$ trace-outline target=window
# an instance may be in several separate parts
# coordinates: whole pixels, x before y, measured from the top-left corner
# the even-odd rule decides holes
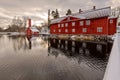
[[[61,32],[61,29],[59,29],[58,32]]]
[[[54,32],[56,32],[55,28],[53,31]]]
[[[64,27],[64,24],[61,24],[61,27]]]
[[[75,29],[72,29],[72,32],[75,32]]]
[[[110,21],[110,24],[114,23],[113,22],[112,18]]]
[[[83,28],[82,30],[83,32],[87,32],[87,28]]]
[[[68,29],[65,29],[66,34],[68,31]]]
[[[68,27],[68,23],[65,23],[65,26]]]
[[[80,21],[80,26],[83,26],[84,25],[84,21]]]
[[[90,25],[90,20],[86,20],[86,25]]]
[[[60,24],[58,24],[58,28],[60,28]]]
[[[75,22],[72,22],[72,26],[75,26]]]
[[[102,32],[103,30],[103,28],[101,27],[97,27],[97,32]]]

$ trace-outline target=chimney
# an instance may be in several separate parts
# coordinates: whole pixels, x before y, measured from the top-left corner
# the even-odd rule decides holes
[[[81,11],[83,10],[79,9],[79,13],[83,12]]]
[[[96,8],[96,6],[93,6],[93,10],[97,9]]]
[[[31,27],[31,19],[28,19],[28,27]]]

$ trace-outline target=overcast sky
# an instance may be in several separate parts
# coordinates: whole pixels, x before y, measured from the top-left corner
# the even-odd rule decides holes
[[[60,14],[63,15],[65,14],[67,9],[71,9],[73,13],[74,12],[78,12],[79,9],[88,10],[86,9],[91,9],[94,5],[98,8],[107,7],[109,6],[114,7],[119,6],[120,2],[120,0],[0,0],[0,27],[4,27],[9,24],[10,24],[11,20],[14,16],[28,16],[32,18],[34,20],[38,20],[43,21],[41,20],[47,19],[47,13],[48,9],[49,9],[53,10],[58,9]]]

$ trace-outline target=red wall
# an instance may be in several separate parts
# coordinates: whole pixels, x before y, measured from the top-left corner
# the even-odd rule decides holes
[[[51,24],[50,28],[50,32],[51,34],[94,34],[101,35],[105,35],[109,34],[110,35],[115,33],[116,31],[116,25],[117,19],[113,19],[113,24],[108,23],[110,22],[108,18],[109,17],[103,17],[105,18],[90,19],[90,25],[86,25],[86,20],[79,20],[75,18],[70,18],[70,21],[67,20],[67,18],[60,22],[61,23]],[[97,32],[97,27],[102,27],[102,32]],[[80,26],[80,21],[84,21],[84,25],[82,26]],[[87,32],[83,32],[82,30],[83,28],[87,28]],[[72,22],[75,22],[75,26],[72,26]],[[68,23],[68,27],[65,27],[65,23]],[[61,27],[61,24],[64,24],[64,27]],[[68,32],[66,33],[65,30],[66,29],[68,29]],[[75,29],[75,32],[72,32],[72,29]],[[57,31],[60,29],[61,30],[61,32]],[[60,24],[60,28],[58,26],[58,24]],[[56,30],[56,32],[53,31]]]
[[[109,26],[108,30],[110,36],[111,35],[115,33],[116,31],[117,22],[117,18],[115,18],[107,20],[109,21],[108,28]],[[113,23],[110,23],[110,20],[113,20]]]

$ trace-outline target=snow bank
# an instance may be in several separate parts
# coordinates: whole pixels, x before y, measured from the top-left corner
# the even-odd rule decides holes
[[[115,39],[111,53],[109,59],[108,63],[104,77],[104,79],[102,80],[120,80],[120,33],[117,33],[117,35]]]

